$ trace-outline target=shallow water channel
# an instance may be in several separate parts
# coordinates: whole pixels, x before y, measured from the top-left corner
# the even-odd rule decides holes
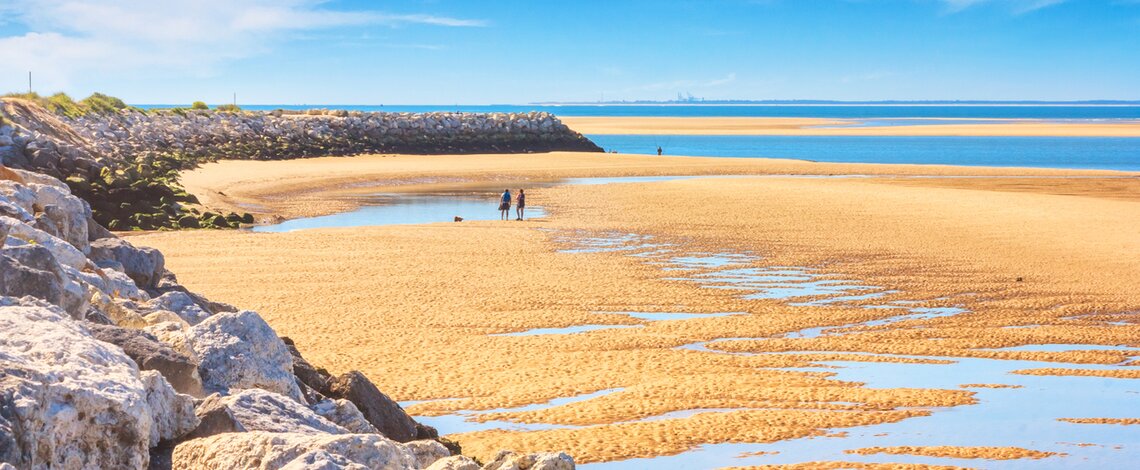
[[[466,190],[407,193],[381,193],[362,197],[360,207],[351,211],[322,216],[293,219],[275,224],[255,226],[251,230],[257,232],[286,232],[305,229],[435,223],[440,222],[454,222],[456,216],[468,221],[489,220],[498,220],[502,217],[497,208],[501,192],[491,192]],[[538,188],[559,185],[593,185],[666,181],[670,180],[696,178],[696,176],[649,176],[639,177],[570,178],[556,182],[535,183],[529,186]],[[526,206],[524,219],[540,219],[548,216],[541,206]],[[509,216],[512,221],[517,218],[513,201]],[[512,197],[518,195],[512,190]]]
[[[947,364],[922,364],[883,362],[826,361],[798,370],[836,373],[835,380],[865,383],[870,388],[970,389],[976,393],[977,404],[931,409],[931,415],[887,424],[831,430],[847,433],[845,437],[812,437],[765,444],[708,444],[676,455],[582,465],[589,469],[695,468],[830,461],[907,463],[989,468],[1127,468],[1140,458],[1140,426],[1065,423],[1059,418],[1137,417],[1140,411],[1140,380],[1111,378],[1020,375],[1012,371],[1037,368],[1113,369],[1121,366],[953,357],[897,356],[901,358],[942,359]],[[860,323],[809,328],[780,335],[786,338],[807,338],[844,333],[847,328],[882,326],[897,322],[949,316],[969,313],[959,306],[930,307],[909,300],[876,300],[883,296],[900,297],[897,291],[834,275],[824,275],[806,267],[758,266],[763,258],[752,253],[703,253],[646,235],[625,233],[591,234],[570,233],[555,237],[565,244],[565,253],[613,253],[636,257],[667,271],[681,273],[667,279],[689,281],[706,288],[736,290],[743,297],[781,300],[790,307],[845,305],[898,311],[898,315]],[[910,455],[860,455],[845,452],[860,448],[897,446],[1011,446],[1064,454],[1044,459],[991,460],[929,457]],[[1004,351],[1037,351],[1114,350],[1134,351],[1140,357],[1140,348],[1098,345],[1046,344],[1000,348]],[[758,353],[720,351],[715,343],[734,339],[762,340],[767,338],[720,338],[676,347],[711,354],[753,355]],[[671,412],[645,419],[683,419],[701,413],[732,413],[738,409],[696,409]],[[542,425],[499,422],[520,431],[540,429]],[[978,387],[970,384],[999,384],[1009,388]],[[614,328],[606,325],[585,325],[574,327]]]
[[[453,222],[456,216],[468,221],[498,220],[502,217],[497,209],[500,192],[477,191],[468,189],[409,193],[379,193],[361,197],[360,207],[351,211],[322,216],[293,219],[274,224],[254,226],[250,230],[257,232],[285,232],[308,229]],[[778,175],[698,175],[603,177],[569,178],[556,181],[527,183],[527,187],[536,189],[561,185],[594,185],[659,182],[703,178],[866,178],[875,176],[854,174],[846,175]],[[528,206],[525,211],[524,219],[540,219],[549,216],[541,206]],[[264,206],[247,205],[249,210],[265,210]],[[511,220],[517,218],[513,204],[509,215]],[[895,177],[926,178],[928,176],[891,176]],[[952,176],[936,176],[940,178],[960,178]]]

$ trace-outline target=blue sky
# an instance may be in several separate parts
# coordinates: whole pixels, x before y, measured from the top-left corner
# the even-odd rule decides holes
[[[409,1],[219,0],[0,0],[0,91],[25,90],[29,69],[40,92],[64,91],[79,97],[98,90],[138,103],[227,102],[235,91],[241,104],[472,104],[607,100],[670,99],[682,92],[709,99],[801,99],[884,100],[949,99],[1018,100],[1140,99],[1140,0],[585,0],[576,2],[435,0]]]

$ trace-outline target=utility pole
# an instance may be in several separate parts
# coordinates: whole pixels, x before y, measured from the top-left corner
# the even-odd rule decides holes
[[[234,92],[233,95],[233,105],[236,109],[236,92]]]
[[[32,71],[28,71],[28,92],[30,95],[33,91],[32,83]]]

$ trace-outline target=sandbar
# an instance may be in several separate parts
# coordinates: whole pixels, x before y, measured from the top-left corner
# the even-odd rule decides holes
[[[741,117],[588,117],[560,116],[561,120],[575,131],[588,135],[626,134],[647,135],[731,135],[814,136],[935,136],[1078,137],[1140,137],[1140,120],[1074,121],[1056,121],[1029,119],[987,119],[981,120],[947,119],[928,120],[931,123],[917,123],[923,119],[908,119],[902,124],[883,125],[875,122],[865,123],[856,119]]]

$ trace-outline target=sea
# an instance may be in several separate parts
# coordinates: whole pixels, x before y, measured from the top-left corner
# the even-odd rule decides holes
[[[607,151],[622,153],[654,154],[659,146],[668,155],[750,158],[782,158],[826,162],[931,164],[1140,171],[1140,138],[1066,137],[1003,137],[811,136],[587,135],[590,139]],[[565,105],[544,104],[518,105],[242,105],[243,110],[302,110],[316,108],[379,112],[456,112],[473,113],[546,111],[558,116],[665,117],[808,117],[858,120],[848,126],[871,126],[926,125],[952,122],[961,124],[994,122],[1009,119],[1031,119],[1062,122],[1134,122],[1140,125],[1140,103],[1118,105],[1084,104],[762,104],[726,105],[684,104],[647,105],[625,104]],[[173,107],[169,105],[143,105],[142,108]]]

